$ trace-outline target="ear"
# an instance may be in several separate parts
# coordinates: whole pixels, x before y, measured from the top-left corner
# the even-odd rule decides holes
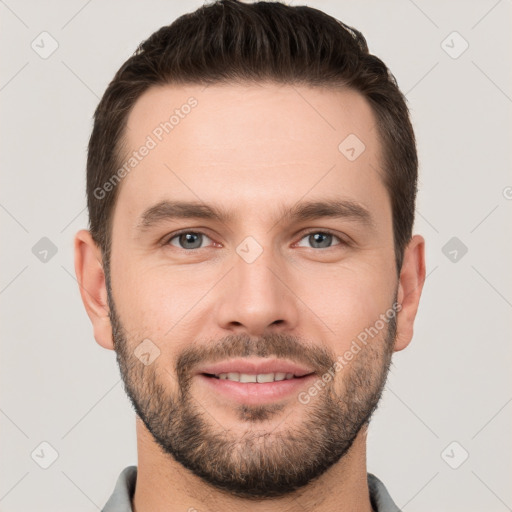
[[[103,268],[101,251],[93,239],[91,233],[87,230],[80,230],[75,236],[74,243],[75,265],[75,270],[82,300],[88,315],[93,326],[94,336],[98,344],[107,349],[114,349],[113,345],[112,330],[109,314],[105,277]]]
[[[418,308],[419,302],[425,279],[425,258],[424,254],[425,244],[424,238],[419,235],[414,235],[404,251],[403,263],[400,274],[397,300],[401,307],[397,319],[397,333],[394,348],[395,351],[400,351],[407,347],[413,336],[413,325]]]

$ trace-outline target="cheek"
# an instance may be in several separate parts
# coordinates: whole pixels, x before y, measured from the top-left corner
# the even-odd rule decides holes
[[[298,294],[307,305],[313,318],[320,318],[326,327],[326,335],[332,339],[332,346],[337,351],[343,350],[362,331],[376,322],[392,305],[395,285],[390,273],[366,265],[358,269],[350,268],[341,268],[329,273],[328,277],[315,276],[310,274],[306,284],[302,285],[301,290]]]
[[[162,341],[168,340],[182,330],[191,312],[211,286],[211,279],[204,275],[191,275],[190,271],[184,272],[179,272],[165,265],[146,266],[140,262],[125,261],[117,263],[117,267],[112,273],[112,283],[116,305],[125,327],[131,332],[138,332],[147,337]]]

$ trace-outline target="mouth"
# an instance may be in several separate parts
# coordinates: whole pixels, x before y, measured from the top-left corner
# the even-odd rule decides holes
[[[216,396],[242,404],[251,405],[270,403],[288,398],[310,384],[316,375],[314,371],[307,367],[300,366],[290,361],[280,360],[238,359],[215,364],[200,369],[196,376],[209,392],[214,392]]]
[[[315,372],[312,368],[298,364],[290,360],[273,358],[274,359],[256,358],[242,358],[232,359],[206,365],[199,368],[197,372],[206,376],[216,377],[222,380],[229,380],[241,382],[259,382],[263,383],[301,377]]]
[[[256,374],[234,372],[214,374],[203,373],[206,377],[215,378],[221,380],[226,380],[243,383],[261,383],[259,384],[277,382],[285,380],[297,379],[301,379],[310,374],[302,375],[295,375],[292,373],[279,372],[273,373],[264,373]]]

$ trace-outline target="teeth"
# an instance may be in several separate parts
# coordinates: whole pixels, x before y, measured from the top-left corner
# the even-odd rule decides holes
[[[267,383],[277,381],[288,380],[294,378],[294,373],[285,373],[281,372],[264,374],[247,374],[235,372],[231,372],[229,373],[221,373],[214,376],[220,379],[228,380],[245,383]]]
[[[255,377],[257,377],[257,382],[259,383],[272,382],[275,380],[273,372],[268,374],[259,374]]]
[[[240,374],[240,378],[239,381],[242,382],[257,382],[257,375],[244,374]]]

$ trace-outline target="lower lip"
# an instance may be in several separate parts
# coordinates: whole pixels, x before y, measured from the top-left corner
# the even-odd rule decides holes
[[[242,383],[225,379],[219,379],[201,374],[196,376],[214,392],[221,394],[239,403],[252,405],[269,403],[284,399],[291,395],[296,394],[302,389],[310,385],[316,374],[311,374],[304,377],[266,383]]]

